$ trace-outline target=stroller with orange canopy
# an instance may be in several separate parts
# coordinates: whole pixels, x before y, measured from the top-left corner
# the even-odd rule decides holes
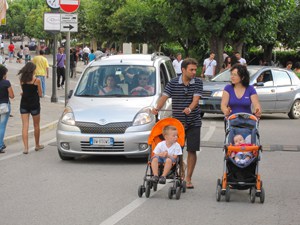
[[[260,144],[260,138],[258,130],[258,119],[253,115],[245,113],[238,113],[230,116],[227,120],[224,149],[224,166],[222,179],[217,179],[216,200],[220,201],[222,195],[225,195],[226,202],[230,201],[230,189],[245,190],[250,189],[250,201],[254,204],[256,196],[260,198],[260,202],[263,203],[265,199],[265,193],[259,170],[259,162],[261,159],[262,147]],[[250,153],[253,157],[242,164],[231,156],[238,152],[245,155]],[[234,137],[237,135],[241,135],[249,143],[239,146],[234,146]]]
[[[185,131],[184,127],[180,121],[174,118],[164,118],[166,119],[159,120],[154,126],[151,131],[150,135],[148,139],[148,144],[150,145],[151,151],[149,155],[145,174],[143,180],[143,184],[138,187],[138,196],[142,197],[143,193],[145,193],[145,197],[149,198],[151,190],[157,191],[157,182],[152,182],[153,172],[151,166],[151,160],[154,155],[153,151],[158,143],[164,140],[162,133],[164,127],[168,125],[175,126],[178,132],[178,139],[177,141],[183,149],[185,142]],[[176,195],[176,199],[180,199],[181,192],[185,193],[186,189],[186,181],[183,180],[184,175],[183,162],[183,158],[181,154],[178,160],[173,164],[171,169],[166,179],[172,179],[173,186],[169,187],[168,194],[169,199],[173,199],[173,195]],[[159,175],[161,175],[163,170],[164,165],[160,163],[159,168]]]

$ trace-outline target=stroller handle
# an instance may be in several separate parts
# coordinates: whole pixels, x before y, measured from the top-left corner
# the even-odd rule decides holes
[[[245,119],[250,119],[254,120],[258,122],[259,120],[259,118],[252,114],[246,113],[236,113],[231,115],[227,117],[224,118],[228,121],[229,120],[230,120],[240,117],[244,118]]]

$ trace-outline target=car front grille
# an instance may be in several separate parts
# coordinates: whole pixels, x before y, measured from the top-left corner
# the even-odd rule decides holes
[[[209,91],[203,90],[202,95],[203,98],[206,98],[211,97],[212,91]]]
[[[101,146],[89,145],[91,144],[87,141],[82,141],[80,142],[81,146],[81,151],[98,152],[124,152],[124,142],[113,142],[115,143],[111,146]]]
[[[123,134],[128,127],[132,126],[132,122],[111,123],[104,125],[100,125],[96,123],[93,123],[76,121],[76,126],[80,129],[82,133],[93,134]]]

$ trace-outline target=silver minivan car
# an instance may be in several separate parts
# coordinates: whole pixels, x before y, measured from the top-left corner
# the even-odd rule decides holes
[[[100,57],[93,61],[86,67],[73,92],[70,93],[68,103],[58,123],[57,130],[57,143],[59,156],[63,160],[69,160],[82,155],[123,155],[127,157],[147,157],[150,149],[147,143],[148,137],[152,128],[156,121],[155,116],[152,115],[150,111],[155,105],[169,80],[176,76],[172,63],[169,57],[153,53],[152,55],[130,54],[106,56]],[[165,109],[160,116],[162,118],[171,116],[171,99],[169,99],[165,105]]]

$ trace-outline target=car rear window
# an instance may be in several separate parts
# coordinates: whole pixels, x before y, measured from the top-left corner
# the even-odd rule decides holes
[[[155,94],[156,87],[156,72],[155,67],[148,66],[126,65],[108,65],[104,66],[96,66],[87,68],[80,81],[75,92],[75,96],[90,97],[110,97],[114,96],[121,97],[130,97],[151,96]]]

